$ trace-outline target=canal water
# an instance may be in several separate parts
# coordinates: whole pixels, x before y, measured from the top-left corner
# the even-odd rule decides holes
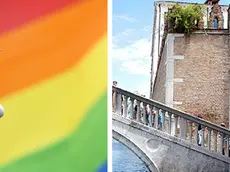
[[[113,172],[149,172],[149,171],[146,166],[132,151],[122,144],[118,142],[115,140],[113,140],[112,151],[112,162]]]

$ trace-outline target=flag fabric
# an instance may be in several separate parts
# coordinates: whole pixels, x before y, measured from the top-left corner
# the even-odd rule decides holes
[[[107,171],[107,72],[107,0],[2,0],[0,8],[0,81],[0,102],[5,110],[5,114],[0,120],[0,172],[78,172]]]

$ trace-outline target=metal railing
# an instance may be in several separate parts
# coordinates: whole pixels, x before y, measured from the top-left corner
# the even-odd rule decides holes
[[[121,115],[125,118],[129,118],[143,124],[165,132],[176,137],[179,137],[191,143],[192,144],[196,144],[207,149],[211,151],[217,152],[221,154],[229,157],[229,151],[225,150],[230,146],[229,144],[230,130],[197,117],[175,109],[167,106],[163,104],[140,96],[122,89],[113,86],[113,112],[119,115]],[[149,113],[146,113],[146,107],[150,108],[149,109]]]

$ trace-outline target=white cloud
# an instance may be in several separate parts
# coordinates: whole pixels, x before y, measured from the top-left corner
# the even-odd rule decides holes
[[[150,75],[151,58],[150,57],[151,43],[149,39],[139,39],[130,44],[128,44],[125,46],[121,47],[117,45],[115,46],[113,46],[112,55],[113,61],[119,61],[121,65],[120,66],[120,70],[125,71],[130,74],[141,75]]]
[[[126,15],[115,15],[113,16],[115,20],[124,20],[130,22],[134,22],[137,20],[133,18]]]
[[[118,33],[117,35],[113,36],[112,40],[113,38],[112,43],[113,41],[113,46],[116,46],[116,43],[117,45],[120,40],[124,39],[124,37],[127,37],[133,34],[131,33],[134,33],[135,29],[133,29],[127,28],[129,29],[125,29],[124,31]]]
[[[130,44],[128,44],[125,46],[121,47],[118,45],[114,44],[115,46],[112,51],[112,55],[113,59],[122,60],[138,59],[139,60],[145,58],[146,56],[150,57],[151,43],[150,41],[151,40],[143,38],[145,39],[141,39],[137,40]]]
[[[152,30],[152,26],[145,26],[145,28],[144,26],[142,30],[146,32],[152,32],[153,28]]]
[[[145,60],[135,60],[131,61],[131,59],[129,62],[129,60],[122,62],[121,67],[120,69],[127,72],[128,73],[132,74],[145,75],[150,75],[150,62],[149,64],[147,59]]]

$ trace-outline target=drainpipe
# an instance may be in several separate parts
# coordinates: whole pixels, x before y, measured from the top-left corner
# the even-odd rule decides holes
[[[229,58],[230,56],[230,5],[229,3],[228,14],[228,22],[227,20],[228,24],[228,35],[229,33],[228,38],[228,45],[229,49],[228,47],[229,51],[228,54],[229,52]],[[229,80],[229,86],[228,84],[229,90],[229,99],[228,103],[229,107],[229,130],[230,128],[230,72],[228,72],[229,78],[228,76]]]
[[[160,32],[161,18],[161,6],[159,3],[159,18],[158,31],[158,57],[160,53]]]
[[[209,20],[208,22],[209,16],[209,9],[207,5],[207,30],[209,27]]]
[[[152,55],[151,58],[151,67],[150,80],[150,93],[149,98],[152,99],[153,99],[153,82],[154,68],[154,55]]]
[[[230,5],[229,3],[228,14],[228,31],[230,34]]]

